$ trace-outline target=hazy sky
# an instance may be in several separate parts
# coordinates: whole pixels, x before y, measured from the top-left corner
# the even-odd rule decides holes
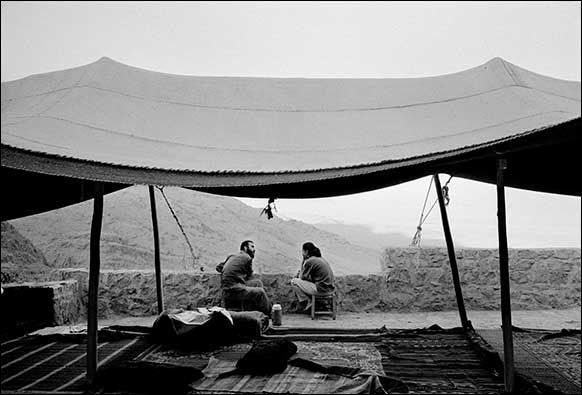
[[[324,2],[281,3],[277,2],[146,2],[1,2],[1,81],[8,81],[34,74],[74,67],[93,62],[103,56],[137,67],[174,74],[218,76],[305,77],[420,77],[451,73],[477,66],[497,56],[526,69],[557,78],[581,81],[581,2],[470,3]],[[429,183],[428,177],[416,181],[368,193],[327,199],[277,200],[279,214],[311,222],[323,220],[365,224],[379,231],[398,231],[413,236]],[[506,192],[509,247],[580,247],[581,198],[538,193],[508,188]],[[497,247],[496,186],[454,178],[451,182],[450,220],[455,242],[471,247]],[[443,238],[437,206],[423,227],[424,237]],[[265,201],[243,199],[248,204],[264,207]],[[435,199],[433,189],[429,204]]]

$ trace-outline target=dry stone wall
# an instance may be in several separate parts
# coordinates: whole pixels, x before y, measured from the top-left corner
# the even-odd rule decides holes
[[[63,325],[76,323],[85,307],[81,305],[81,300],[79,292],[79,282],[74,280],[63,281],[32,283],[17,283],[3,284],[2,302],[3,306],[3,329],[11,330],[20,328],[30,330],[41,328],[45,326]]]
[[[371,311],[399,312],[456,310],[457,306],[452,283],[452,278],[446,249],[436,248],[397,248],[385,250],[381,258],[382,272],[375,275],[349,275],[337,277],[339,310],[352,312]],[[537,250],[509,250],[512,305],[513,309],[525,310],[546,309],[563,309],[581,306],[580,249],[541,249]],[[99,286],[99,313],[101,317],[116,315],[140,316],[157,314],[155,278],[152,271],[135,271],[102,271]],[[467,249],[457,251],[457,260],[465,304],[468,310],[500,309],[497,250]],[[195,274],[188,272],[168,272],[163,275],[165,308],[190,308],[220,305],[220,279],[217,273]],[[283,274],[270,274],[260,276],[272,302],[281,303],[287,312],[294,297],[290,283],[291,275]],[[64,269],[57,272],[55,280],[78,280],[81,305],[87,306],[88,271],[78,269]]]
[[[580,249],[509,249],[509,256],[512,308],[523,310],[572,308],[580,305],[581,279],[580,266],[581,262]],[[450,266],[446,249],[437,248],[385,249],[381,260],[382,272],[386,274],[387,296],[392,299],[391,305],[397,309],[421,310],[449,310],[456,309]],[[467,309],[498,309],[500,305],[498,252],[494,249],[464,249],[456,251],[456,257],[464,300]]]

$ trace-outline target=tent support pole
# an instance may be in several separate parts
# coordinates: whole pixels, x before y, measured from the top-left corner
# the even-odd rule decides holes
[[[98,295],[100,268],[100,242],[103,212],[103,201],[104,187],[102,182],[95,182],[95,190],[93,214],[91,227],[90,246],[90,263],[88,293],[88,308],[87,315],[88,319],[87,340],[87,379],[90,386],[94,384],[98,361],[97,349],[98,323]]]
[[[447,214],[441,185],[439,175],[435,174],[434,176],[435,186],[439,204],[447,248],[454,286],[458,308],[463,329],[467,330],[471,328],[470,320],[468,321],[463,299],[455,252]]]
[[[512,393],[514,389],[514,362],[511,313],[510,286],[507,237],[506,226],[506,217],[504,187],[504,172],[507,167],[506,159],[497,159],[497,202],[498,210],[497,214],[498,218],[499,255],[500,273],[501,303],[502,326],[504,349],[504,376],[505,390]]]
[[[158,314],[162,313],[164,309],[163,294],[162,278],[161,274],[160,251],[159,235],[158,226],[154,188],[150,184],[149,189],[149,194],[150,198],[152,219],[154,240],[154,249],[155,271],[157,298]]]

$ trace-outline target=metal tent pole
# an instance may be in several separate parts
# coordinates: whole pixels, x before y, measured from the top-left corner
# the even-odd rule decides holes
[[[463,299],[459,276],[454,247],[450,229],[441,185],[439,175],[435,174],[434,176],[435,186],[439,204],[445,237],[453,280],[457,303],[461,321],[462,327],[466,330],[470,328],[470,322],[468,321]]]
[[[100,240],[102,224],[103,210],[103,199],[104,187],[102,182],[96,182],[94,188],[95,192],[93,214],[91,227],[90,246],[90,262],[88,292],[88,325],[87,334],[88,338],[87,343],[87,378],[90,386],[94,384],[98,360],[97,349],[98,321],[97,317],[98,313],[98,293],[100,269]]]
[[[498,218],[499,255],[500,273],[502,326],[504,349],[504,376],[505,390],[511,393],[514,389],[514,361],[512,331],[510,288],[507,238],[506,225],[506,217],[504,187],[504,172],[507,167],[506,159],[497,159],[497,202],[498,210],[497,214]]]
[[[157,296],[158,314],[161,314],[164,309],[163,296],[163,290],[161,273],[160,252],[159,236],[155,198],[153,186],[149,185],[149,194],[150,198],[152,219],[154,238],[154,245],[155,267],[156,286]]]

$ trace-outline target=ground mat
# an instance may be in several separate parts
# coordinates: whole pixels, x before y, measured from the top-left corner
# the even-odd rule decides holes
[[[567,394],[581,394],[581,339],[580,330],[568,330],[556,331],[514,328],[513,335],[515,368],[517,373],[522,375],[536,383],[541,383],[557,391]],[[501,330],[478,330],[479,335],[502,357],[503,353],[503,343]]]
[[[284,338],[292,340],[299,348],[296,357],[303,363],[290,363],[286,370],[279,374],[260,376],[237,374],[224,374],[233,370],[237,361],[250,349],[251,344],[247,343],[225,346],[213,351],[197,352],[176,349],[168,346],[158,346],[138,358],[151,363],[172,364],[179,366],[195,366],[201,369],[205,376],[192,384],[192,393],[428,393],[502,393],[504,389],[502,375],[480,357],[465,334],[458,329],[446,330],[435,327],[431,329],[413,330],[348,330],[311,330],[307,328],[298,328],[269,331],[265,337],[271,339]],[[350,368],[358,372],[349,372]],[[312,365],[321,367],[314,369]]]
[[[159,346],[138,358],[141,361],[164,364],[174,364],[178,366],[194,366],[203,367],[204,377],[191,383],[191,393],[372,393],[386,393],[392,387],[406,388],[400,381],[385,377],[382,366],[381,355],[373,343],[295,341],[298,350],[296,354],[290,358],[289,364],[283,372],[269,375],[253,375],[238,373],[228,374],[236,370],[236,364],[250,349],[253,344],[243,343],[220,347],[214,351],[198,352],[172,349],[168,346]]]
[[[3,394],[16,393],[82,393],[87,390],[86,375],[86,347],[85,337],[73,336],[27,336],[3,342],[1,348],[1,386]],[[104,336],[100,340],[98,347],[99,368],[119,359],[132,359],[152,345],[142,337],[126,337],[108,338]]]
[[[154,344],[148,336],[140,335],[107,337],[101,331],[99,339],[99,367],[98,378],[108,385],[97,388],[97,393],[138,394],[167,389],[174,393],[412,393],[420,394],[449,393],[504,393],[503,375],[499,368],[480,353],[471,339],[460,328],[444,329],[434,326],[429,328],[412,330],[378,329],[371,330],[283,328],[267,332],[263,339],[288,339],[298,347],[284,372],[268,375],[232,374],[237,362],[251,348],[252,342],[224,345],[203,351],[183,348],[169,344]],[[2,343],[2,393],[86,393],[87,387],[85,375],[86,347],[84,336],[27,336]],[[531,374],[543,380],[550,370],[560,370],[563,393],[579,393],[580,333],[568,333],[515,331],[514,335],[516,352],[516,367],[520,367],[517,355],[526,355],[529,359],[525,367],[532,370]],[[578,392],[563,389],[566,383],[576,384],[578,378]],[[544,364],[546,372],[539,371],[540,361]]]

